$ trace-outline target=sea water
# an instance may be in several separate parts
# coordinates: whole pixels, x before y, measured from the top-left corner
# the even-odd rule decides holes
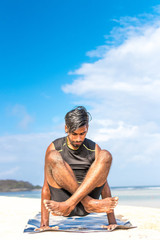
[[[0,192],[0,196],[14,197],[27,198],[41,198],[41,190],[35,190],[37,191],[32,190],[34,191],[26,191],[10,192]]]
[[[160,208],[160,186],[135,186],[133,187],[111,187],[112,196],[118,196],[119,198],[119,204],[121,205],[140,206],[158,208]],[[40,198],[41,196],[41,190],[37,190],[39,191],[32,191],[14,192],[0,193],[0,196],[19,197],[24,198]]]
[[[112,194],[112,196],[118,196],[119,198],[119,204],[122,205],[142,206],[147,207],[160,208],[160,186],[138,186],[133,187],[121,187],[115,188],[117,187],[111,188]]]

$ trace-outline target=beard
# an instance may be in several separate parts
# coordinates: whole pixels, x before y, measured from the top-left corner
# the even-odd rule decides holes
[[[82,144],[84,142],[80,141],[82,142],[72,141],[69,136],[68,137],[69,141],[71,145],[75,148],[79,148]]]

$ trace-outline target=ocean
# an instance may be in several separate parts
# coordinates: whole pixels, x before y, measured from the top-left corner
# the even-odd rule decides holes
[[[111,188],[112,196],[118,196],[119,198],[119,204],[122,205],[140,206],[147,207],[160,208],[160,186],[136,186],[132,187],[121,187],[115,188],[117,187]]]
[[[135,186],[133,187],[111,187],[112,196],[118,196],[119,198],[119,204],[121,205],[140,206],[158,208],[160,208],[160,186]],[[10,192],[0,193],[0,196],[16,197],[25,198],[40,198],[41,196],[41,190],[36,190],[38,191],[32,191],[14,192]]]

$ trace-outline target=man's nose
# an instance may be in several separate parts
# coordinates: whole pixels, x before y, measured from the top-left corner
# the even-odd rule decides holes
[[[78,134],[77,139],[78,142],[82,141],[82,137],[83,136],[79,135]]]

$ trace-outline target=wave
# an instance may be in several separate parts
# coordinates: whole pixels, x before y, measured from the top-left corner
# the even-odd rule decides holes
[[[112,187],[111,185],[111,189],[113,190],[117,190],[115,189],[120,190],[139,190],[137,189],[142,190],[159,190],[160,188],[160,186],[118,186]]]

